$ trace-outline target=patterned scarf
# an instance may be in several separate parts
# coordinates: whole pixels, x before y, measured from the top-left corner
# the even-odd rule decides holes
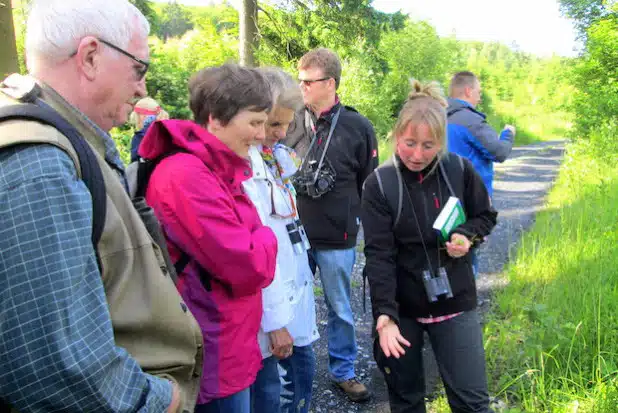
[[[284,186],[295,196],[297,195],[290,178],[294,174],[290,175],[285,169],[285,165],[289,165],[291,161],[296,166],[296,170],[300,165],[300,160],[294,151],[282,144],[278,143],[271,148],[262,145],[259,149],[263,160],[275,178],[277,184]],[[282,156],[287,158],[285,159],[281,159]]]

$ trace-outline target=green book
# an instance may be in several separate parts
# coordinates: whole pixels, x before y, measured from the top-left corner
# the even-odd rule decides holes
[[[448,241],[448,236],[451,231],[458,226],[466,222],[466,218],[464,210],[460,200],[456,197],[451,196],[434,222],[433,228],[438,231],[440,237],[444,242]]]

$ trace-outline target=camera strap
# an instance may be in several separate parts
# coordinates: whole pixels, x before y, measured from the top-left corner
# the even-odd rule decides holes
[[[326,154],[328,148],[337,123],[341,112],[341,108],[339,108],[332,118],[329,133],[323,150],[318,164],[314,175],[312,183],[315,183],[324,161]],[[307,156],[303,160],[299,169],[303,170],[311,152],[317,140],[317,131],[315,131],[313,138],[307,152]],[[312,129],[316,129],[314,126]]]
[[[431,264],[430,256],[422,233],[422,229],[409,191],[407,185],[402,181],[402,189],[406,194],[411,207],[414,218],[425,254],[428,261],[427,265],[431,275],[435,277],[437,273],[433,271]],[[441,159],[437,159],[440,174],[445,180],[451,195],[455,196],[451,185],[446,173],[443,168],[442,164]],[[440,261],[439,240],[438,243],[438,267],[440,267]],[[440,197],[441,195],[440,182],[438,178],[438,190]],[[400,167],[395,162],[395,168]]]
[[[427,265],[432,277],[434,277],[436,273],[434,272],[432,268],[430,256],[423,236],[422,231],[418,217],[408,189],[404,181],[403,188],[404,192],[405,190],[406,195],[411,207],[414,218],[416,224],[423,248],[427,261]],[[439,258],[439,250],[438,252],[438,260]]]

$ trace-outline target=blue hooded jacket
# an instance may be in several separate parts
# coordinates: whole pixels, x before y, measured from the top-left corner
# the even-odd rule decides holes
[[[512,131],[505,129],[499,135],[486,121],[486,115],[476,110],[468,103],[462,100],[449,98],[447,131],[448,135],[448,150],[470,160],[485,184],[489,195],[493,195],[493,179],[494,173],[493,162],[505,162],[512,149],[514,135]]]

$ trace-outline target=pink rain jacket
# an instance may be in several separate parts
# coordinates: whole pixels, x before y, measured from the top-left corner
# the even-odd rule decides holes
[[[184,250],[192,259],[179,276],[178,289],[200,325],[204,338],[204,366],[198,404],[231,395],[252,385],[261,366],[261,354],[257,340],[262,312],[261,290],[270,284],[274,276],[277,250],[276,238],[271,230],[262,224],[255,208],[242,189],[242,182],[252,176],[249,162],[234,153],[216,137],[192,121],[169,120],[157,122],[150,127],[139,148],[139,155],[151,160],[172,151],[184,151],[163,159],[152,173],[145,198],[161,222],[172,259],[176,263]]]

